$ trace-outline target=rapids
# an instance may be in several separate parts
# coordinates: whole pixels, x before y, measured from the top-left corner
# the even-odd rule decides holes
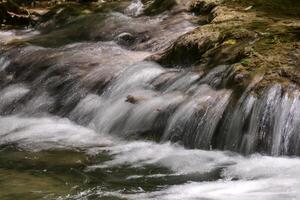
[[[253,81],[242,94],[237,94],[233,89],[225,87],[233,75],[231,65],[220,65],[209,71],[199,72],[192,68],[166,68],[150,60],[151,55],[168,47],[179,36],[196,27],[192,22],[193,15],[181,7],[155,16],[143,16],[143,5],[141,1],[135,0],[122,11],[111,11],[78,17],[57,28],[53,29],[42,24],[34,30],[12,30],[0,31],[0,43],[10,47],[1,49],[0,64],[0,199],[53,199],[60,200],[83,199],[109,199],[210,200],[246,200],[250,199],[273,200],[300,199],[300,161],[298,157],[300,153],[300,92],[292,87],[285,89],[279,84],[266,88],[261,97],[253,93],[252,88],[262,77],[255,77]],[[17,40],[22,44],[11,47],[11,42]]]

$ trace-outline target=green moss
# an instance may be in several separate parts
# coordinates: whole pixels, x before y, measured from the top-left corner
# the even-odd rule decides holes
[[[190,6],[189,10],[197,15],[205,15],[210,13],[214,7],[216,7],[219,2],[219,0],[209,1],[197,0],[193,0]]]
[[[251,64],[251,60],[248,58],[243,59],[241,60],[241,64],[246,65],[244,66],[249,66]]]
[[[300,1],[298,0],[274,0],[270,1],[264,0],[224,0],[228,3],[235,5],[242,5],[246,7],[251,6],[253,6],[253,9],[256,10],[265,12],[267,14],[275,16],[285,16],[296,17],[300,17]]]
[[[156,0],[149,2],[145,9],[144,12],[147,15],[156,15],[161,13],[172,8],[176,5],[177,5],[177,1],[175,0]]]
[[[258,30],[265,29],[268,25],[266,22],[262,21],[254,20],[256,21],[252,21],[249,26],[250,29],[253,30]]]

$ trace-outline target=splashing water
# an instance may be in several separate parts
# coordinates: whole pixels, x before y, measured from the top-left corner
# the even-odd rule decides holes
[[[9,43],[17,39],[31,44],[13,46],[1,52],[0,61],[0,199],[34,199],[79,200],[109,199],[190,200],[246,200],[250,199],[273,200],[300,199],[300,159],[294,156],[300,155],[300,92],[292,86],[286,89],[278,84],[264,89],[261,96],[254,94],[253,88],[262,78],[256,78],[242,94],[237,94],[227,86],[233,75],[232,67],[228,65],[217,66],[209,71],[196,72],[192,69],[166,68],[147,59],[152,53],[166,48],[178,37],[195,27],[190,20],[194,17],[183,10],[166,12],[158,16],[144,16],[142,1],[134,1],[123,12],[117,11],[93,14],[78,18],[54,30],[0,32],[0,43]]]

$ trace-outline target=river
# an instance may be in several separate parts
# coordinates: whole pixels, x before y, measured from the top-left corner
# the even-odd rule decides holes
[[[7,200],[26,199],[85,200],[107,199],[166,200],[283,200],[300,199],[300,169],[298,129],[300,122],[300,91],[284,92],[279,84],[266,89],[265,95],[260,98],[251,93],[252,84],[238,99],[231,89],[222,87],[223,83],[229,79],[231,66],[221,65],[204,74],[189,68],[174,67],[170,69],[151,61],[150,57],[171,45],[177,38],[197,27],[192,21],[195,16],[182,8],[154,16],[139,15],[143,12],[141,1],[134,1],[119,11],[112,11],[81,16],[55,29],[7,30],[0,31],[0,40],[3,46],[20,39],[23,43],[1,51],[0,64],[0,199]],[[272,130],[272,143],[268,138],[268,130]],[[253,79],[253,84],[261,78]]]

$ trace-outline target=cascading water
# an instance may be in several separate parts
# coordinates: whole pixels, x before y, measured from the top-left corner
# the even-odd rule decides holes
[[[262,96],[255,94],[251,88],[261,79],[257,77],[239,97],[232,89],[224,87],[232,76],[232,68],[228,65],[222,65],[204,73],[196,72],[191,69],[165,68],[146,59],[155,51],[165,48],[177,37],[194,27],[187,18],[180,18],[188,13],[167,14],[151,17],[140,16],[143,10],[141,1],[135,1],[122,13],[101,14],[102,21],[94,22],[98,30],[93,30],[90,23],[81,38],[75,36],[73,22],[63,28],[45,33],[25,32],[19,38],[32,38],[33,45],[23,45],[3,51],[0,58],[0,146],[0,199],[47,199],[171,199],[214,199],[243,200],[252,199],[273,200],[300,199],[300,160],[296,158],[268,156],[300,155],[300,140],[299,136],[300,116],[300,92],[292,87],[284,89],[279,84],[266,88]],[[87,23],[101,15],[97,14],[77,19],[76,23]],[[1,32],[0,36],[4,35],[4,43],[11,40],[6,32]],[[65,33],[56,41],[52,41],[58,33]],[[46,42],[40,38],[47,38]],[[158,25],[164,28],[159,30]],[[101,41],[88,41],[96,39]]]

